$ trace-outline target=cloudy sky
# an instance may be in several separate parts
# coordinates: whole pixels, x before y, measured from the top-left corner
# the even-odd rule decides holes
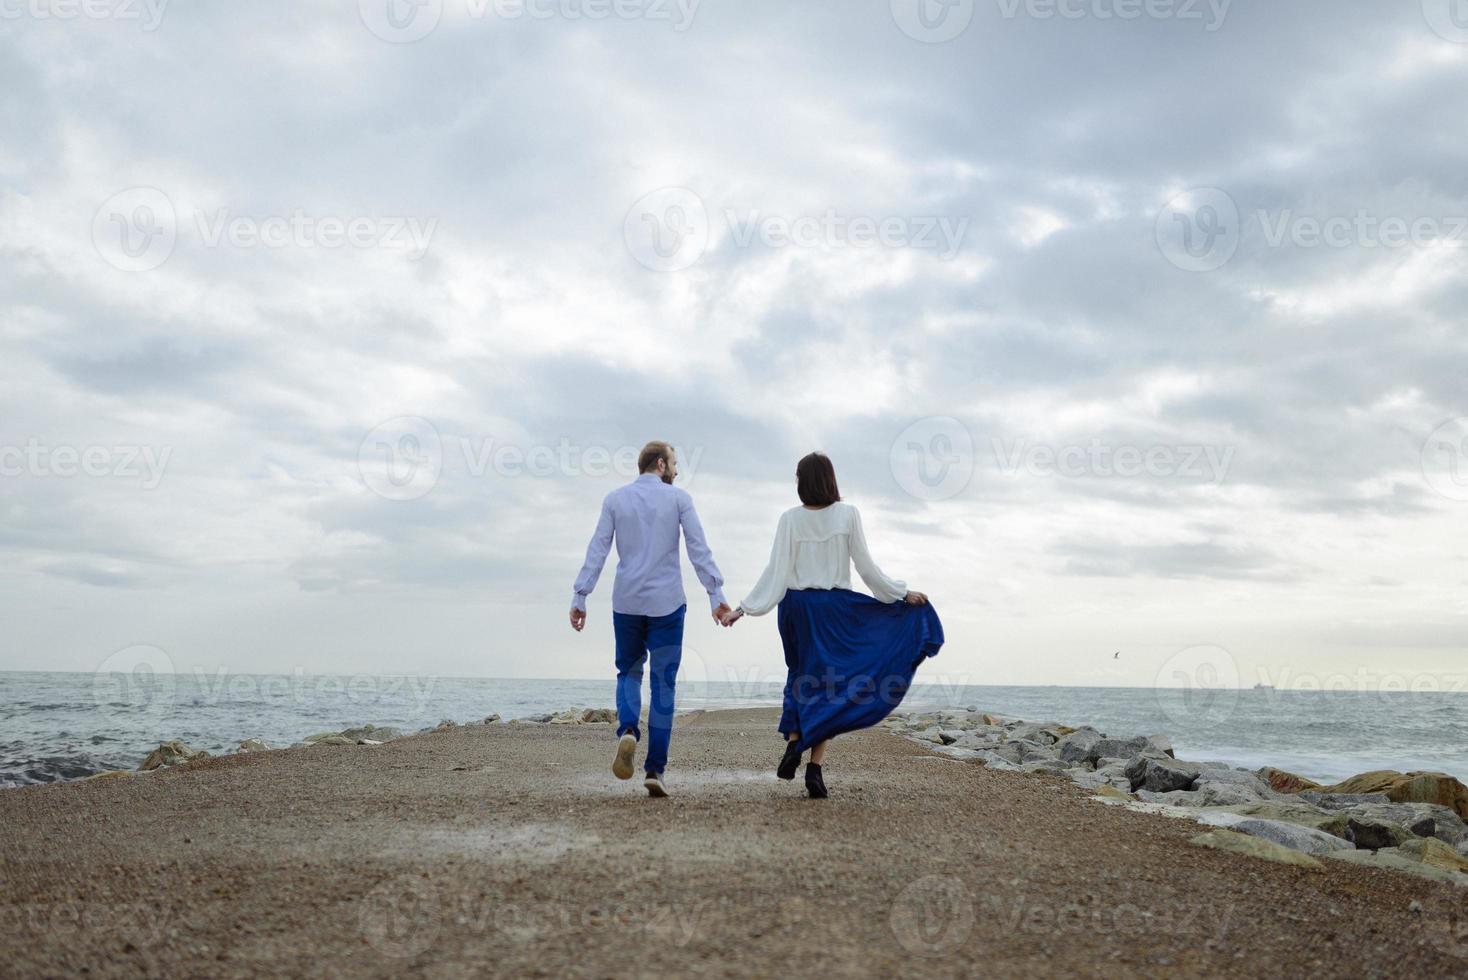
[[[215,2],[5,0],[0,11],[0,668],[88,670],[138,643],[162,649],[179,669],[556,677],[610,676],[610,565],[581,636],[565,625],[569,594],[602,494],[626,479],[627,456],[650,437],[673,440],[734,601],[755,581],[804,452],[827,450],[885,569],[933,596],[948,631],[942,674],[976,683],[1153,685],[1208,671],[1249,684],[1461,685],[1468,644],[1468,286],[1467,12],[1443,2],[1024,0],[422,0]],[[689,672],[720,679],[782,670],[773,616],[723,631],[698,614],[688,621]]]

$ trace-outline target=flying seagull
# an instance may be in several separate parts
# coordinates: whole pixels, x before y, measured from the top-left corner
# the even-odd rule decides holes
[[[1120,653],[1118,650],[1114,655],[1114,659],[1119,659]]]

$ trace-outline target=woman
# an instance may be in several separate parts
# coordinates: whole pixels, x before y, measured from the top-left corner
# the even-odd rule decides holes
[[[795,473],[800,504],[781,515],[769,564],[751,593],[722,622],[728,627],[745,615],[760,616],[779,606],[777,618],[788,670],[779,730],[788,742],[776,773],[781,779],[792,780],[806,748],[812,749],[804,780],[811,798],[827,798],[822,765],[831,737],[878,723],[900,704],[922,659],[936,655],[944,640],[940,621],[925,596],[886,576],[870,557],[857,508],[841,501],[832,462],[819,451],[800,459]],[[853,563],[875,599],[850,590],[850,567]]]

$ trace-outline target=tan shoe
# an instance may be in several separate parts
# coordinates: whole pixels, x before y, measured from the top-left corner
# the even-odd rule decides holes
[[[633,761],[638,740],[630,732],[621,736],[618,742],[616,753],[612,766],[612,770],[617,779],[628,780],[633,775],[634,767]]]
[[[647,773],[645,777],[644,784],[648,791],[650,797],[657,798],[664,798],[670,796],[661,779],[660,774],[652,773]]]

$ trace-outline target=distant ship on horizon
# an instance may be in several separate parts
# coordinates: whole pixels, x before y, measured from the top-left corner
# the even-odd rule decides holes
[[[1276,690],[1273,684],[1257,683],[1254,687],[1255,690]]]

